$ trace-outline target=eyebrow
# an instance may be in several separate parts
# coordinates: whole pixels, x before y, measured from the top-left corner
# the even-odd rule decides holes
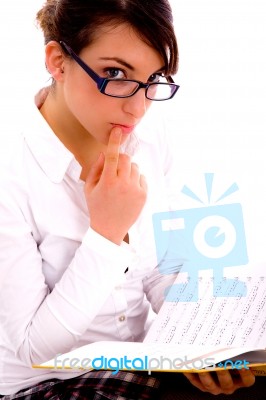
[[[105,61],[115,61],[120,64],[133,71],[136,69],[133,66],[122,59],[115,57],[101,57],[98,59]],[[165,69],[165,66],[162,67],[153,73],[161,72],[164,72],[166,68]]]
[[[134,67],[122,59],[115,57],[101,57],[100,60],[109,61],[117,61],[115,62],[119,63],[129,69],[133,71],[134,71]]]

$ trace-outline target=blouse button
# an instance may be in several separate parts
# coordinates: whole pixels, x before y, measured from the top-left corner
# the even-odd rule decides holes
[[[121,315],[119,318],[119,320],[120,322],[124,322],[126,318],[125,315]]]

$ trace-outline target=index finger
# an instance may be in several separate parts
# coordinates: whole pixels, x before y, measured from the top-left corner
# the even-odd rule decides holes
[[[122,133],[121,129],[117,127],[114,127],[111,131],[105,156],[105,161],[103,171],[104,174],[107,174],[111,176],[117,175],[117,170],[119,158],[120,148],[121,139]]]

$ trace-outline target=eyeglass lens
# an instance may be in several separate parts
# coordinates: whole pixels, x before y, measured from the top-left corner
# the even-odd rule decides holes
[[[131,81],[123,81],[116,80],[112,81],[109,81],[105,89],[105,94],[113,96],[126,97],[131,95],[136,92],[139,86],[137,82]],[[166,83],[161,83],[159,84],[151,84],[148,88],[146,93],[148,98],[158,100],[167,99],[171,97],[175,89],[175,87]]]

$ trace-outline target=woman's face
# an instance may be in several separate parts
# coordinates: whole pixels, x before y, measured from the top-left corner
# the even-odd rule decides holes
[[[122,143],[129,137],[148,109],[152,102],[145,97],[145,89],[140,89],[134,96],[127,98],[116,98],[107,96],[99,92],[95,83],[87,73],[71,58],[65,62],[65,69],[63,87],[64,99],[66,107],[76,125],[76,129],[80,131],[84,130],[100,143],[107,144],[111,130],[115,125],[122,128]],[[85,48],[79,55],[82,60],[101,77],[122,79],[133,79],[145,82],[153,82],[164,69],[164,63],[159,53],[141,40],[130,26],[125,24],[114,28],[106,28],[91,45]]]

